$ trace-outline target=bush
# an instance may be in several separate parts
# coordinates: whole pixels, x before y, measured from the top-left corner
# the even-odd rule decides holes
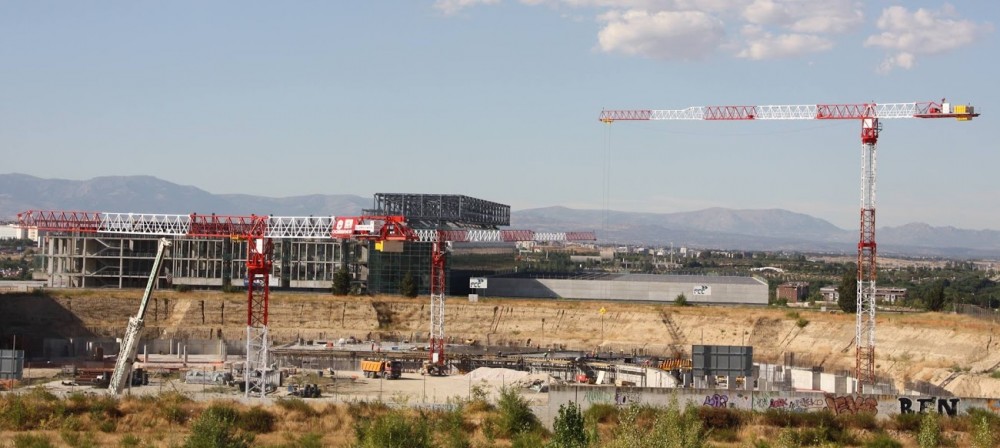
[[[682,292],[681,294],[680,294],[676,297],[674,302],[676,306],[680,306],[682,307],[686,306],[689,306],[689,303],[686,297]]]
[[[995,447],[998,441],[994,430],[994,426],[986,416],[971,416],[975,420],[974,429],[972,435],[972,446],[975,448],[982,448]]]
[[[119,447],[124,448],[133,448],[141,446],[141,440],[136,436],[132,434],[125,434],[119,441]]]
[[[837,416],[837,420],[845,427],[870,431],[874,431],[880,428],[875,413],[864,412],[856,414],[847,414]]]
[[[719,429],[738,429],[744,423],[744,417],[742,412],[726,408],[718,408],[703,406],[695,409],[701,420],[707,428],[714,430]]]
[[[233,408],[222,405],[212,405],[198,417],[192,426],[189,437],[185,441],[183,447],[188,448],[250,448],[254,440],[254,435],[247,433],[236,432],[235,423],[240,413]]]
[[[179,285],[175,285],[175,290],[180,293],[186,293],[191,291],[192,289],[191,285],[183,284],[177,284]]]
[[[466,426],[464,418],[465,413],[464,406],[459,403],[454,408],[440,413],[437,423],[437,431],[443,440],[440,445],[444,448],[471,448],[471,443],[469,436],[470,432]]]
[[[416,419],[407,419],[400,410],[393,410],[385,414],[372,419],[356,420],[354,429],[357,440],[356,448],[427,448],[433,446],[431,436],[430,425],[426,416],[422,412]]]
[[[910,432],[912,433],[918,431],[920,427],[922,414],[910,413],[905,414],[901,413],[902,414],[897,414],[892,417],[893,421],[892,423],[893,429],[900,431]]]
[[[584,418],[579,406],[575,402],[571,402],[565,405],[560,405],[558,415],[554,421],[553,426],[553,437],[548,446],[551,448],[586,448],[589,444],[586,431]]]
[[[25,434],[16,434],[14,437],[14,448],[54,448],[54,445],[50,442],[48,438],[43,435]]]
[[[307,417],[314,417],[317,413],[310,405],[300,398],[281,398],[276,401],[277,405],[287,411],[292,412],[298,412]]]
[[[498,404],[497,429],[500,436],[510,438],[522,432],[532,432],[540,427],[540,423],[537,418],[530,409],[527,402],[512,385],[501,389]]]
[[[798,328],[803,328],[809,324],[810,322],[809,320],[800,317],[796,320],[796,324]]]
[[[256,406],[240,414],[237,423],[239,428],[244,431],[258,434],[269,433],[273,431],[276,420],[276,417],[270,412],[260,406]]]
[[[922,448],[935,448],[941,445],[941,428],[938,419],[938,414],[934,412],[926,412],[921,418],[919,431],[917,438],[918,445]]]
[[[863,445],[866,448],[903,448],[903,445],[888,435],[883,433],[874,435],[874,437]]]
[[[597,423],[617,423],[619,419],[618,416],[618,410],[614,405],[608,404],[592,404],[584,414],[586,420]]]

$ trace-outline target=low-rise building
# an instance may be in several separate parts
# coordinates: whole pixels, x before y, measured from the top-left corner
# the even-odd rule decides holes
[[[777,291],[777,299],[779,300],[783,299],[790,303],[796,303],[804,300],[808,297],[809,291],[809,284],[806,282],[788,282],[778,286]]]

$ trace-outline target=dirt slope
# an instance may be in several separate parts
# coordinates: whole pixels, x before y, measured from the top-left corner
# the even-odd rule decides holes
[[[568,349],[634,351],[667,356],[679,347],[689,350],[690,344],[753,345],[757,361],[776,362],[793,353],[797,365],[819,365],[828,371],[854,368],[854,316],[840,313],[784,309],[717,307],[684,307],[627,303],[489,299],[474,303],[458,299],[447,300],[446,330],[456,343],[469,339],[494,345],[564,346]],[[902,381],[908,379],[929,381],[962,396],[1000,396],[1000,380],[989,378],[988,372],[1000,366],[1000,341],[992,324],[966,317],[939,313],[880,315],[877,322],[877,371]],[[373,297],[336,297],[325,294],[273,293],[270,302],[271,337],[278,343],[344,337],[425,340],[429,327],[429,306],[427,298]],[[130,315],[136,311],[141,291],[102,291],[59,290],[40,295],[0,295],[0,323],[6,335],[19,334],[28,341],[44,338],[89,335],[120,336]],[[246,331],[246,296],[216,292],[156,292],[146,317],[146,336],[243,339]],[[799,317],[809,322],[804,327],[797,324]]]

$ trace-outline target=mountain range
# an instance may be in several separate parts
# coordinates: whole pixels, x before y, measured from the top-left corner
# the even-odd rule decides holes
[[[624,244],[667,245],[738,250],[776,250],[851,254],[856,252],[858,231],[841,229],[822,219],[781,209],[745,210],[718,208],[676,213],[649,213],[575,209],[555,206],[511,212],[512,228],[528,228],[539,231],[594,230],[600,241]],[[22,174],[0,174],[0,219],[14,220],[18,212],[32,209],[183,214],[193,213],[244,214],[252,213],[285,216],[357,215],[374,204],[372,199],[356,195],[311,195],[276,198],[236,194],[213,194],[193,186],[179,185],[150,176],[106,176],[83,181],[40,178]],[[919,222],[901,226],[880,228],[876,231],[880,254],[933,257],[972,258],[1000,258],[1000,231],[959,229],[954,227],[933,227]]]

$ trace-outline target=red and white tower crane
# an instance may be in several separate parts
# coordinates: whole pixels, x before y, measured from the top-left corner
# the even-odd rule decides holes
[[[445,353],[445,307],[446,279],[446,249],[451,242],[506,242],[543,241],[596,241],[594,232],[536,232],[529,230],[465,229],[444,230],[440,229],[413,229],[408,225],[405,216],[366,215],[357,217],[337,218],[333,233],[334,237],[377,241],[382,243],[395,241],[402,242],[428,242],[432,244],[430,282],[430,329],[428,341],[429,357],[424,367],[424,372],[431,375],[445,375],[447,368]]]
[[[42,231],[75,234],[102,234],[220,238],[247,242],[246,272],[247,306],[247,357],[245,365],[246,396],[264,397],[269,385],[275,384],[269,377],[274,370],[269,357],[270,342],[268,315],[270,279],[273,263],[273,239],[294,238],[327,239],[358,239],[382,242],[432,242],[431,281],[430,358],[426,367],[429,374],[444,374],[446,369],[445,356],[444,298],[446,290],[445,261],[447,243],[455,242],[595,241],[594,232],[536,232],[528,230],[465,229],[456,230],[412,229],[404,216],[318,217],[283,217],[252,215],[191,215],[132,213],[30,210],[18,214],[18,224],[23,228],[35,228]]]
[[[802,105],[729,106],[706,106],[672,110],[603,110],[600,116],[601,122],[663,120],[701,120],[722,121],[745,120],[857,120],[861,122],[862,162],[861,189],[860,234],[858,246],[857,281],[856,352],[856,377],[861,385],[875,385],[875,302],[876,280],[875,203],[876,171],[876,145],[881,128],[880,119],[926,118],[954,118],[960,121],[968,121],[980,115],[969,105],[952,105],[943,100],[939,102],[832,104]]]

